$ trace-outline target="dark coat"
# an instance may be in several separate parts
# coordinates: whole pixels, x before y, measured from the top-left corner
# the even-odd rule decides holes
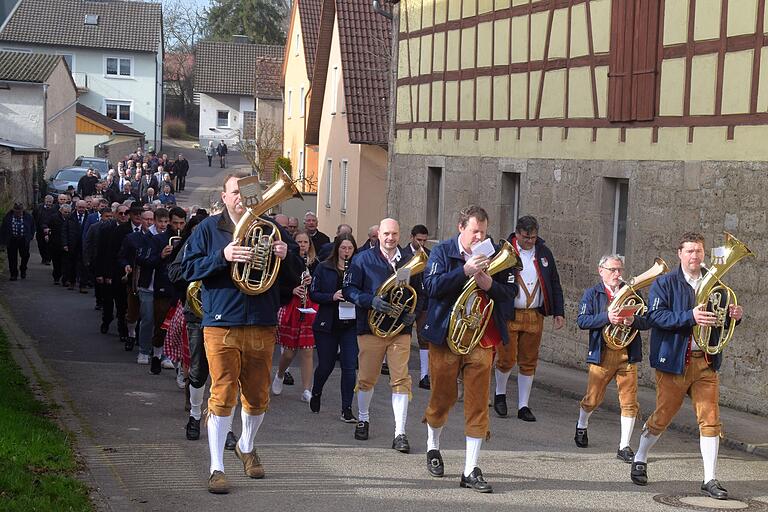
[[[174,171],[176,176],[184,177],[188,174],[189,168],[189,162],[185,159],[181,160],[177,159],[173,164]]]
[[[5,216],[0,227],[0,244],[6,245],[11,238],[12,230],[12,225],[11,223],[14,213],[11,209]],[[25,211],[22,215],[24,227],[24,238],[28,243],[35,237],[35,223],[32,215]]]
[[[339,288],[339,273],[336,269],[335,262],[331,262],[326,260],[317,265],[313,274],[313,278],[309,293],[310,299],[318,305],[318,311],[312,326],[314,331],[330,333],[341,328],[354,328],[356,324],[355,321],[349,320],[347,326],[342,325],[338,320],[338,307],[339,301],[334,301],[333,296]]]
[[[80,223],[78,214],[76,211],[72,211],[63,226],[61,246],[62,248],[67,247],[70,255],[77,255],[82,248],[83,236],[83,227],[86,221],[87,215],[83,215],[83,222]]]
[[[540,288],[544,293],[542,306],[538,310],[545,316],[564,316],[564,298],[554,257],[550,249],[545,245],[545,241],[541,238],[538,238],[534,248],[535,251],[534,262],[537,268],[540,282]],[[515,242],[515,235],[513,232],[508,239],[517,252],[517,246]]]

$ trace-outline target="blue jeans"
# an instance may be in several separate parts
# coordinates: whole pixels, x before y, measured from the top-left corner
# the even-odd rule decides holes
[[[341,387],[342,409],[351,408],[356,380],[356,366],[358,355],[356,328],[354,325],[346,329],[336,330],[330,333],[313,330],[318,358],[318,365],[314,373],[313,394],[321,394],[324,386],[335,366],[337,355],[340,347],[341,381]]]
[[[140,305],[139,308],[140,323],[138,336],[139,350],[141,354],[152,355],[153,351],[152,341],[154,329],[154,299],[153,292],[149,291],[139,290],[138,293]]]

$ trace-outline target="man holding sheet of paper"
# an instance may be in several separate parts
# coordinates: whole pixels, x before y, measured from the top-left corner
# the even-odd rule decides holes
[[[628,346],[620,350],[609,348],[603,338],[603,328],[609,325],[625,324],[639,330],[648,330],[650,326],[645,316],[634,316],[640,305],[607,310],[623,283],[624,257],[617,254],[609,254],[601,257],[598,266],[600,282],[584,292],[579,308],[577,323],[580,328],[589,331],[589,346],[587,360],[589,367],[586,393],[580,403],[579,417],[574,438],[576,445],[581,448],[588,447],[587,427],[590,415],[603,401],[608,384],[615,378],[621,410],[621,434],[616,457],[626,463],[631,463],[634,453],[630,446],[630,440],[639,407],[637,399],[637,364],[642,358],[642,343],[639,333]]]

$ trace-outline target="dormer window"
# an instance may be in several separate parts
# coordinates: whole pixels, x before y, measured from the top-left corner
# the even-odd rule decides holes
[[[84,23],[85,25],[89,25],[94,26],[98,25],[98,20],[99,16],[94,14],[86,14],[85,16]]]

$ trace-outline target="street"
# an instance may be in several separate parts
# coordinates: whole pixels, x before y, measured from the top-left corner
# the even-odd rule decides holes
[[[291,368],[297,383],[273,399],[255,443],[268,475],[264,480],[248,480],[233,452],[225,453],[225,464],[232,491],[228,496],[213,496],[206,491],[209,457],[205,428],[199,441],[185,440],[184,391],[176,387],[174,371],[164,370],[160,376],[148,375],[148,366],[136,365],[136,352],[126,353],[116,334],[114,322],[106,336],[99,333],[100,312],[94,310],[94,297],[51,285],[50,268],[42,266],[35,251],[26,281],[0,282],[2,302],[39,353],[51,375],[53,389],[80,428],[75,441],[96,490],[97,506],[107,510],[177,511],[186,510],[356,510],[615,510],[672,511],[672,506],[660,502],[675,496],[698,495],[702,472],[697,435],[669,430],[650,455],[648,487],[633,486],[629,478],[630,466],[615,459],[619,430],[618,414],[602,408],[589,421],[590,448],[578,449],[572,440],[579,407],[574,400],[535,386],[530,404],[539,421],[532,424],[491,414],[491,439],[483,444],[479,464],[495,493],[482,495],[458,486],[464,459],[463,404],[456,405],[443,432],[441,447],[447,473],[443,479],[430,478],[426,470],[426,428],[421,422],[430,392],[418,388],[418,352],[411,351],[412,398],[406,427],[413,453],[405,455],[391,449],[394,425],[386,376],[379,379],[371,408],[371,438],[365,442],[353,440],[354,426],[340,422],[339,372],[334,373],[326,386],[320,415],[313,415],[302,401],[299,368]],[[748,510],[768,510],[768,461],[721,445],[717,476],[736,501],[753,500]],[[184,148],[191,165],[186,192],[180,195],[180,202],[208,207],[208,196],[217,194],[222,170],[216,166],[209,169],[201,152]],[[737,503],[698,498],[683,498],[683,504],[711,507]],[[514,412],[516,386],[514,377],[509,384],[509,408]],[[631,443],[636,448],[642,422],[638,422]],[[609,391],[605,402],[616,402],[615,392]],[[235,417],[234,432],[239,432],[239,412]]]

